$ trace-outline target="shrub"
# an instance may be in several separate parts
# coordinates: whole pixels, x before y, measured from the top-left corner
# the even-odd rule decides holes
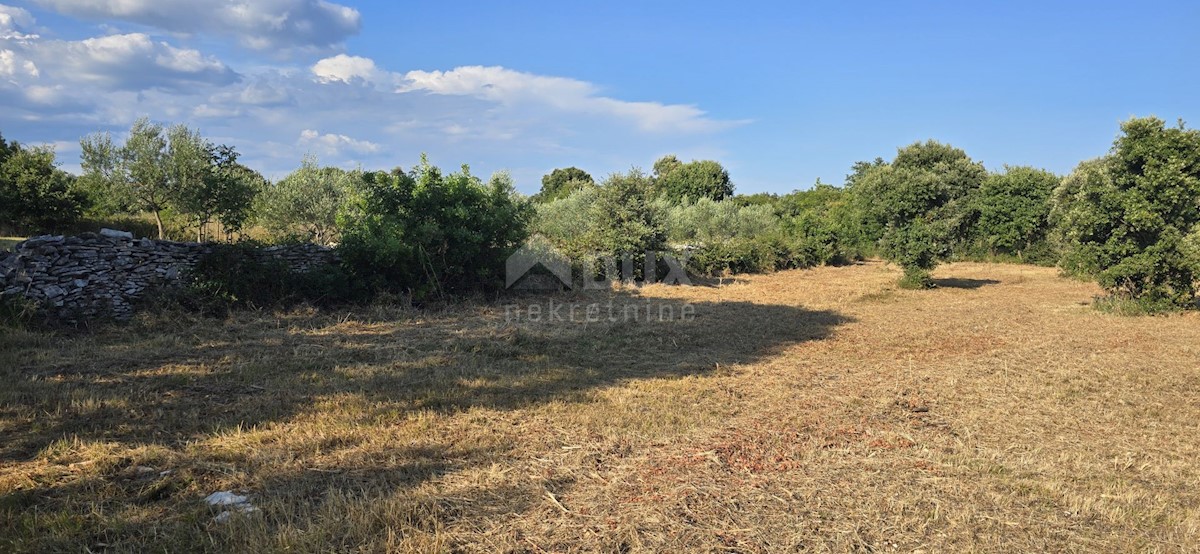
[[[406,293],[419,298],[503,287],[505,260],[528,237],[528,223],[533,211],[528,202],[518,197],[507,174],[496,174],[486,185],[464,165],[461,172],[446,175],[423,159],[421,164],[410,174],[376,172],[363,175],[363,184],[339,219],[344,229],[342,243],[337,247],[349,272],[375,290]]]
[[[689,269],[701,275],[714,276],[726,273],[732,274],[743,273],[758,273],[774,271],[778,268],[782,251],[786,252],[786,247],[774,237],[738,238],[705,244],[693,250],[689,262]]]
[[[36,302],[19,295],[0,296],[0,334],[9,329],[23,329],[35,322],[38,311]]]
[[[969,229],[961,248],[962,254],[968,257],[1050,263],[1056,261],[1053,248],[1048,243],[1050,198],[1061,179],[1049,172],[1029,167],[1006,167],[1003,173],[991,173],[967,200],[967,216],[970,222]]]
[[[680,204],[673,205],[665,201],[659,201],[659,210],[666,214],[665,225],[668,236],[672,243],[695,244],[709,244],[732,240],[777,235],[780,230],[780,221],[771,205],[745,206],[731,200],[715,201],[709,198],[701,198],[695,201],[686,200]]]
[[[600,222],[591,217],[591,210],[599,195],[599,188],[589,187],[577,191],[559,199],[536,205],[536,212],[533,217],[531,228],[534,233],[543,237],[566,255],[577,258],[587,255],[590,247],[586,240],[592,233],[592,226]]]
[[[815,265],[844,264],[864,257],[871,248],[871,241],[860,224],[862,219],[846,189],[831,186],[818,182],[812,189],[794,192],[781,198],[776,209],[785,220],[784,228],[793,258],[785,267],[808,267]]]
[[[9,227],[5,231],[14,233],[29,234],[59,230],[74,224],[81,216],[84,197],[74,189],[74,178],[56,167],[54,149],[47,147],[23,147],[16,143],[8,144],[0,136],[0,227]]]
[[[1195,306],[1196,282],[1200,272],[1200,251],[1197,247],[1197,229],[1200,224],[1200,131],[1185,129],[1182,123],[1169,129],[1162,120],[1152,117],[1130,120],[1122,124],[1123,135],[1117,138],[1110,153],[1102,159],[1083,163],[1064,181],[1055,194],[1055,217],[1066,251],[1062,264],[1068,271],[1091,275],[1114,297],[1139,304],[1145,311],[1160,311]]]
[[[932,287],[930,271],[951,252],[948,244],[963,233],[964,201],[980,184],[986,175],[984,168],[970,159],[963,151],[932,141],[901,148],[891,164],[877,164],[859,167],[861,174],[856,176],[850,189],[867,225],[883,229],[879,245],[885,258],[902,266],[905,274],[901,284],[910,287]]]
[[[634,169],[625,174],[613,174],[605,180],[587,213],[593,222],[583,240],[590,251],[603,256],[619,257],[629,254],[636,272],[640,272],[644,266],[645,251],[664,251],[668,248],[664,215],[660,206],[651,202],[652,181],[639,170]]]

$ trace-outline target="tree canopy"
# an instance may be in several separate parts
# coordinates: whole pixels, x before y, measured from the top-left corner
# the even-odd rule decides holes
[[[987,174],[982,165],[973,161],[962,150],[934,141],[928,141],[901,148],[891,163],[869,163],[857,166],[850,189],[855,196],[865,225],[879,230],[881,252],[885,258],[902,266],[905,272],[901,285],[919,288],[932,286],[930,271],[951,252],[952,243],[958,235],[955,231],[962,226],[962,201],[981,185]]]
[[[592,176],[583,170],[573,166],[571,167],[554,169],[552,172],[542,177],[540,191],[531,198],[537,202],[547,202],[563,198],[577,191],[595,184]]]
[[[659,194],[671,200],[678,201],[685,199],[697,200],[701,198],[709,198],[715,200],[721,200],[733,195],[734,188],[728,172],[720,163],[710,160],[702,160],[683,163],[672,154],[658,159],[653,166],[653,176],[655,187]]]
[[[1061,238],[1066,244],[1064,267],[1077,273],[1094,275],[1102,286],[1121,299],[1126,299],[1149,311],[1192,306],[1195,300],[1197,278],[1200,273],[1200,131],[1185,128],[1183,122],[1170,128],[1160,119],[1149,117],[1126,121],[1109,154],[1100,159],[1082,163],[1055,191],[1055,216]]]

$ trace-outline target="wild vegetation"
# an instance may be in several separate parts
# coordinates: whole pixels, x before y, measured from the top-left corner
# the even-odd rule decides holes
[[[597,256],[632,256],[635,268],[646,251],[670,251],[688,260],[688,269],[698,275],[717,276],[841,264],[877,255],[905,269],[899,284],[916,289],[934,286],[930,272],[945,260],[1001,260],[1060,266],[1070,274],[1098,281],[1110,295],[1102,307],[1120,312],[1151,313],[1194,308],[1200,261],[1200,132],[1151,117],[1126,121],[1109,155],[1083,163],[1066,178],[1032,167],[1006,167],[992,173],[960,149],[931,140],[901,147],[893,159],[856,163],[841,188],[821,183],[786,195],[737,195],[729,173],[717,161],[660,157],[648,175],[637,168],[598,180],[576,166],[553,170],[542,179],[542,190],[528,199],[516,193],[508,176],[499,173],[486,182],[468,170],[447,174],[423,160],[411,170],[376,171],[323,167],[310,156],[293,172],[274,184],[240,163],[234,147],[213,144],[193,129],[137,120],[123,142],[101,133],[82,139],[82,176],[76,178],[57,169],[51,149],[0,142],[0,228],[15,234],[78,229],[81,219],[150,216],[158,237],[191,235],[195,240],[249,238],[270,242],[310,241],[338,245],[360,300],[384,292],[419,300],[495,289],[502,285],[504,259],[527,239],[538,238],[598,274],[605,271]]]

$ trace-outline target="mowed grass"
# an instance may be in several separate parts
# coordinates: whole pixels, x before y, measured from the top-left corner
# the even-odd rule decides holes
[[[723,286],[653,287],[553,298],[678,310],[670,321],[578,321],[506,322],[506,300],[422,311],[377,306],[336,313],[241,313],[226,321],[162,315],[86,333],[8,332],[0,340],[0,551],[142,552],[149,551],[771,552],[776,551],[1200,551],[1200,317],[1194,314],[1147,318],[1119,318],[1091,309],[1095,285],[1060,278],[1052,268],[958,263],[939,268],[936,291],[899,291],[895,267],[868,264],[739,278]],[[260,511],[219,524],[203,497],[222,490],[245,491]],[[546,296],[511,300],[546,307]],[[694,308],[694,320],[677,318],[684,305]]]

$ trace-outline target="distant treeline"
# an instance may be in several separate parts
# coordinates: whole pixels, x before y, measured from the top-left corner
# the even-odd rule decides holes
[[[77,228],[80,219],[148,215],[158,236],[187,233],[198,240],[207,240],[215,226],[227,240],[253,227],[268,242],[307,241],[339,245],[347,274],[368,291],[391,291],[419,297],[485,289],[502,285],[505,257],[532,238],[580,260],[664,250],[688,253],[690,271],[706,275],[799,268],[879,256],[903,267],[902,287],[932,287],[930,272],[941,261],[954,259],[1009,261],[1059,266],[1072,275],[1095,279],[1112,294],[1101,305],[1123,311],[1151,312],[1194,307],[1200,264],[1200,132],[1152,118],[1129,119],[1107,155],[1083,162],[1066,177],[1028,166],[989,171],[958,148],[931,140],[899,148],[894,158],[855,163],[841,187],[822,183],[785,195],[764,194],[738,195],[728,173],[716,160],[683,161],[668,155],[655,162],[650,173],[635,169],[596,180],[579,167],[557,169],[543,177],[541,191],[529,198],[516,193],[507,174],[498,173],[485,182],[465,167],[447,175],[423,159],[412,170],[367,171],[322,167],[312,158],[274,184],[240,163],[234,147],[215,145],[183,125],[167,127],[145,120],[136,121],[123,143],[103,133],[83,138],[82,175],[77,178],[55,168],[53,150],[0,141],[0,228],[22,234]]]

